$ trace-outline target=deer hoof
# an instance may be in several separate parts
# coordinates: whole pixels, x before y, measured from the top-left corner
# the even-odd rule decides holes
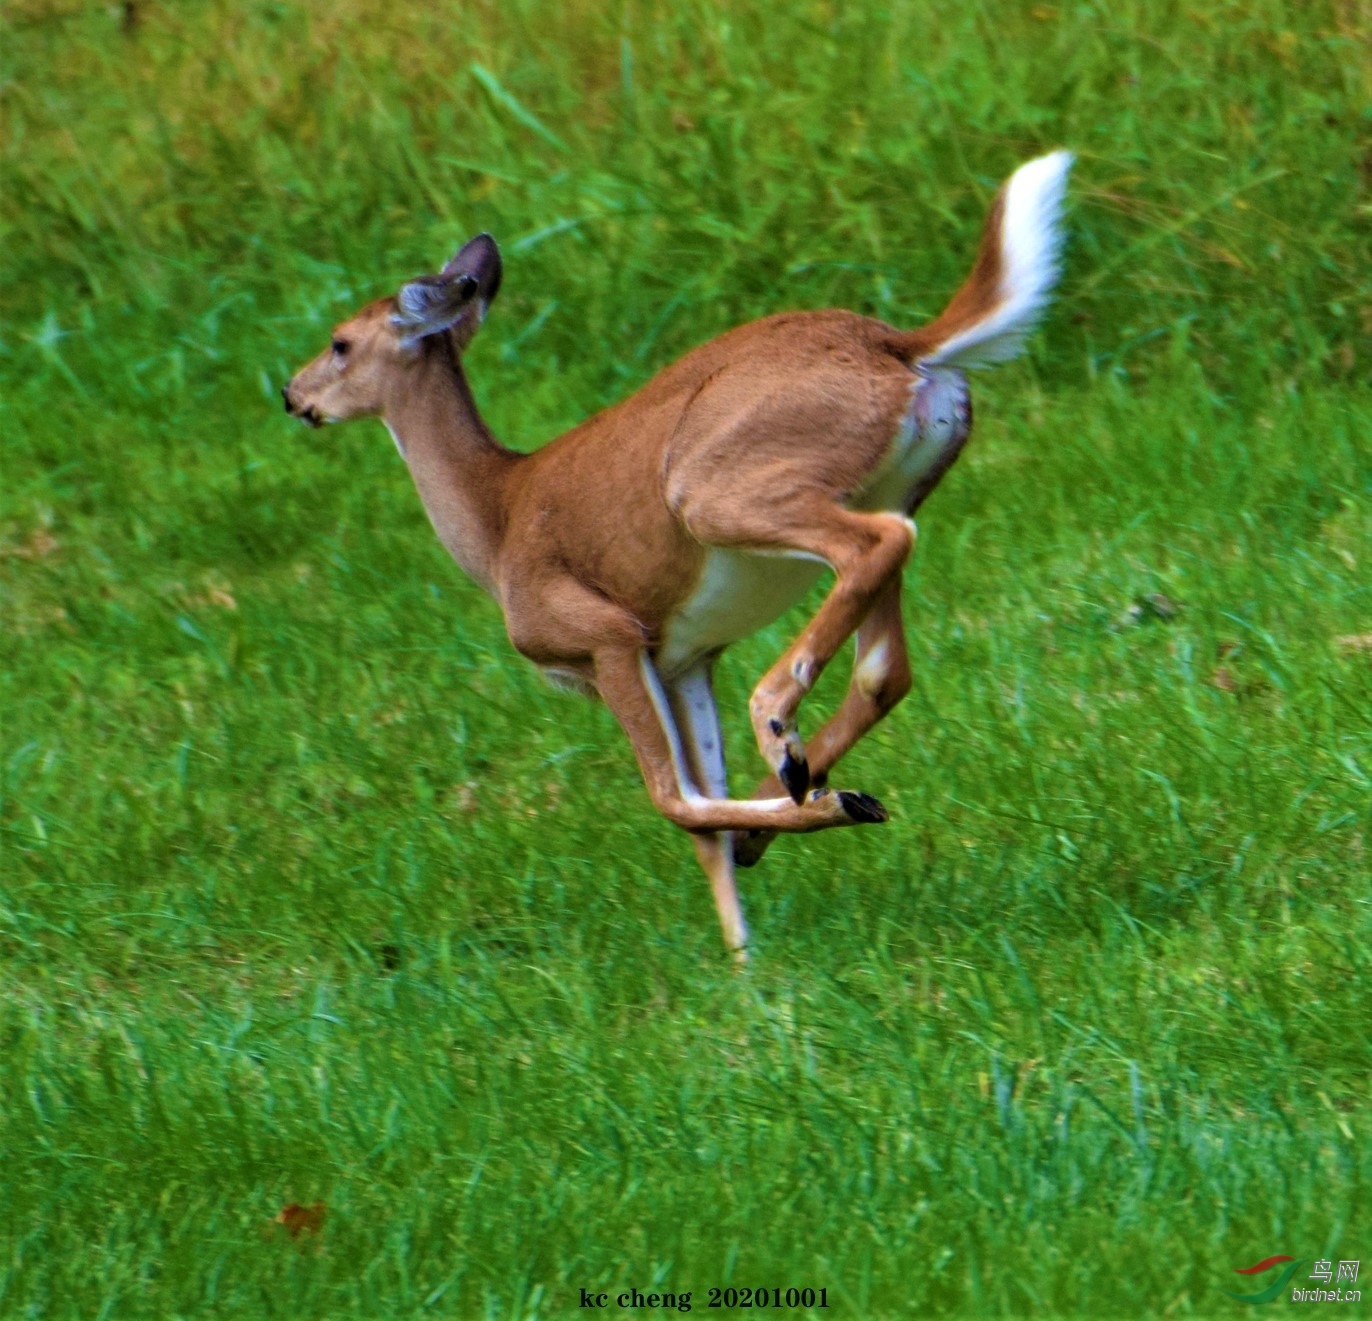
[[[754,866],[759,862],[767,849],[776,837],[776,832],[764,830],[750,830],[736,834],[734,847],[735,861],[738,866],[746,868]]]
[[[811,782],[808,760],[802,755],[797,759],[787,747],[777,772],[778,778],[789,794],[794,803],[801,805],[804,801]]]
[[[889,814],[879,800],[868,794],[851,791],[839,791],[838,796],[840,805],[846,814],[856,824],[879,824],[889,820]]]

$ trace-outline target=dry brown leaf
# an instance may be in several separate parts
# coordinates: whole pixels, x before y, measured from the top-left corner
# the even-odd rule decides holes
[[[321,1201],[308,1206],[293,1203],[286,1206],[281,1210],[276,1218],[276,1222],[282,1224],[292,1239],[298,1239],[304,1232],[315,1236],[321,1231],[326,1211],[325,1204]]]

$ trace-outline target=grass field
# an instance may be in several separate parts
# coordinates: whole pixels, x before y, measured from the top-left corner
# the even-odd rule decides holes
[[[3,867],[0,882],[0,1317],[567,1317],[589,1290],[686,1290],[704,1313],[710,1287],[827,1288],[827,1316],[1230,1317],[1268,1279],[1231,1273],[1271,1254],[1372,1261],[1372,22],[1367,0],[1058,3],[559,4],[520,0],[430,10],[373,0],[10,1],[5,16],[3,252]],[[508,648],[497,611],[443,556],[386,434],[374,423],[310,434],[281,414],[277,388],[355,305],[435,266],[479,228],[503,242],[506,286],[467,365],[495,433],[527,449],[640,384],[684,349],[741,320],[785,307],[845,305],[909,326],[933,315],[967,269],[987,202],[1014,164],[1059,144],[1079,152],[1062,297],[1028,359],[978,379],[975,441],[924,512],[907,594],[916,691],[847,761],[842,779],[893,809],[889,827],[781,842],[742,882],[757,958],[746,977],[731,974],[688,842],[655,815],[607,712],[551,690]],[[760,771],[744,719],[748,688],[797,623],[792,617],[725,660],[721,693],[740,792]],[[323,1230],[291,1237],[278,1212],[320,1202]],[[847,678],[839,664],[809,706],[810,728]]]

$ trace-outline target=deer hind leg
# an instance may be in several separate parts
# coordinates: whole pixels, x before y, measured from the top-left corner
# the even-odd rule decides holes
[[[653,803],[673,823],[693,833],[766,829],[803,833],[841,826],[876,823],[888,819],[885,810],[874,797],[850,791],[817,790],[798,805],[787,797],[765,800],[714,799],[704,795],[696,786],[687,763],[684,746],[664,688],[648,653],[640,648],[617,646],[598,651],[594,657],[595,687],[628,736]]]
[[[856,653],[849,689],[839,709],[814,735],[807,747],[812,783],[822,787],[835,763],[908,694],[911,686],[911,675],[900,609],[901,580],[898,575],[888,583],[857,630]],[[738,866],[754,866],[775,838],[776,831],[753,831],[735,838],[734,853]],[[775,775],[763,778],[755,794],[760,797],[781,792],[783,787]]]
[[[787,547],[822,557],[836,570],[836,583],[808,625],[756,686],[750,701],[750,713],[759,749],[793,800],[801,803],[812,782],[812,771],[795,723],[799,705],[845,640],[858,628],[877,602],[898,580],[914,543],[914,526],[896,513],[856,513],[825,500],[805,510],[807,516],[789,521],[772,534]]]
[[[712,662],[703,662],[666,687],[668,701],[682,739],[686,762],[696,785],[709,799],[728,799],[728,791],[722,733],[712,686]],[[736,887],[734,861],[734,834],[726,831],[696,832],[692,837],[698,859],[709,881],[726,945],[738,966],[746,963],[748,934]]]

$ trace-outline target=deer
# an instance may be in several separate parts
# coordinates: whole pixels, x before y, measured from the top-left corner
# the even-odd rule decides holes
[[[512,646],[554,683],[603,700],[629,741],[653,807],[690,837],[712,893],[725,945],[737,964],[747,962],[748,931],[738,896],[736,868],[756,864],[777,835],[883,823],[889,814],[876,796],[828,784],[835,764],[909,693],[912,679],[901,614],[902,572],[916,540],[913,516],[955,462],[972,432],[968,370],[1013,358],[1042,317],[1059,274],[1062,206],[1073,156],[1060,150],[1023,164],[1004,184],[990,207],[971,273],[932,323],[907,331],[845,309],[781,312],[735,328],[686,353],[633,394],[529,453],[502,446],[481,418],[462,361],[501,286],[502,261],[495,239],[483,232],[441,267],[366,305],[334,329],[330,344],[282,387],[285,411],[310,426],[375,416],[389,429],[438,538],[458,565],[499,604]],[[826,571],[834,578],[818,609],[752,690],[748,715],[766,770],[751,799],[730,798],[712,673],[722,652],[795,606]],[[846,696],[807,741],[799,732],[800,705],[846,640],[855,635],[856,651]]]

